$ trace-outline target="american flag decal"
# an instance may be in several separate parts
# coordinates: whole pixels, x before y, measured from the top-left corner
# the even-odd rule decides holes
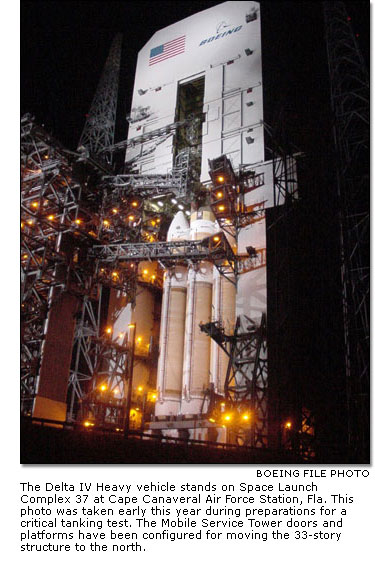
[[[184,35],[151,49],[150,53],[149,62],[149,66],[154,65],[162,61],[180,54],[185,52],[185,40],[186,36]]]

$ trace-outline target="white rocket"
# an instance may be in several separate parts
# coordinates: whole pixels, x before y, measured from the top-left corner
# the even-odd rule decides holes
[[[217,391],[222,393],[226,369],[226,358],[206,334],[201,332],[199,325],[213,319],[220,320],[226,328],[226,332],[233,330],[235,315],[235,286],[220,275],[210,262],[203,261],[189,267],[181,266],[166,271],[163,292],[162,317],[160,339],[160,350],[157,383],[159,397],[155,411],[156,417],[160,416],[196,414],[201,413],[204,394],[212,381]],[[183,213],[179,212],[172,221],[168,234],[168,241],[185,239],[198,240],[214,235],[218,230],[213,213],[209,207],[201,207],[191,215],[190,227]]]

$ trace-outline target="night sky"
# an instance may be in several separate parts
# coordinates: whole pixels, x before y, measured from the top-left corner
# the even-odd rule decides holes
[[[130,110],[137,53],[154,32],[175,22],[219,3],[215,1],[155,1],[120,2],[61,1],[25,1],[21,3],[21,113],[30,112],[48,131],[69,148],[76,148],[93,97],[113,38],[118,31],[123,33],[123,46],[120,96],[118,106],[118,124],[117,141],[127,137],[125,116]],[[326,114],[329,107],[321,2],[261,2],[262,24],[265,121],[271,124],[276,124],[281,110],[286,114],[293,143],[307,151],[321,135],[326,125]],[[369,42],[369,2],[348,2],[347,6],[351,17],[354,31],[360,35],[358,39],[365,51]]]

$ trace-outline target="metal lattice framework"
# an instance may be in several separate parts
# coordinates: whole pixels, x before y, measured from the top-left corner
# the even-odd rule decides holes
[[[95,95],[78,145],[79,150],[86,149],[90,156],[101,157],[108,164],[112,164],[112,152],[107,149],[114,144],[119,78],[122,37],[119,33],[114,39]]]
[[[85,293],[91,286],[83,266],[77,263],[74,248],[67,247],[69,234],[75,234],[77,242],[86,246],[94,241],[89,234],[81,231],[77,222],[82,214],[86,217],[88,228],[94,222],[88,211],[81,212],[81,204],[87,189],[72,178],[71,157],[42,129],[36,125],[31,116],[27,115],[22,119],[21,128],[21,308],[23,338],[21,357],[21,381],[23,401],[28,408],[35,392],[48,311],[54,294],[68,290],[78,295]],[[95,201],[91,195],[88,201]]]
[[[241,429],[237,435],[242,439],[242,443],[257,447],[266,447],[268,442],[267,392],[268,384],[266,325],[266,318],[264,313],[260,322],[256,322],[248,317],[237,317],[236,323],[233,335],[227,335],[220,323],[212,322],[200,325],[201,330],[207,334],[216,342],[229,358],[224,388],[225,400],[235,408],[243,409],[246,405],[250,412],[251,424],[248,429]],[[218,398],[214,394],[214,399]]]
[[[331,93],[331,103],[334,116],[334,140],[337,157],[337,186],[341,232],[341,267],[343,294],[343,307],[346,360],[347,394],[349,425],[349,448],[353,456],[367,460],[369,451],[369,276],[369,140],[370,133],[369,122],[369,80],[368,73],[351,27],[344,3],[336,2],[324,2],[326,37]]]
[[[232,276],[237,274],[237,259],[224,233],[219,233],[202,240],[144,243],[134,243],[99,245],[94,246],[89,253],[102,264],[109,264],[134,263],[146,260],[153,261],[157,261],[164,267],[170,267],[180,263],[197,263],[203,260],[211,261],[216,267],[221,274],[231,280]]]
[[[97,264],[86,255],[88,248],[97,241],[100,230],[101,196],[95,187],[94,191],[86,182],[80,183],[74,175],[75,157],[64,149],[41,128],[36,124],[31,116],[27,115],[22,118],[21,129],[21,308],[22,330],[21,369],[21,395],[23,413],[30,413],[36,392],[45,336],[47,329],[49,311],[60,293],[70,292],[81,300],[81,309],[77,321],[73,351],[73,360],[69,383],[71,415],[84,391],[83,385],[93,376],[99,353],[100,329],[99,325],[101,282],[127,292],[131,301],[134,288],[134,280],[103,274]],[[97,348],[92,352],[92,344],[95,340]]]

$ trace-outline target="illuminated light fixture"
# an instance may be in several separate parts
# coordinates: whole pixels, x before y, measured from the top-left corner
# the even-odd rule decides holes
[[[130,323],[128,326],[128,328],[130,328],[134,329],[135,328],[135,324],[134,323]]]
[[[212,423],[216,423],[214,418],[209,418],[209,420],[208,421]]]
[[[32,202],[32,206],[33,208],[37,208],[38,206],[38,202]]]
[[[134,207],[137,207],[138,206],[138,202],[137,201],[133,201],[131,205]]]
[[[138,89],[138,94],[141,96],[147,93],[148,89],[144,90],[142,89]]]
[[[143,272],[144,275],[147,275],[148,273],[148,269],[144,269]]]
[[[152,393],[152,399],[155,400],[156,400],[157,396],[158,395],[154,393],[153,395]]]
[[[222,198],[223,197],[223,193],[221,192],[219,192],[215,195],[219,198]]]
[[[287,429],[291,429],[292,425],[293,424],[289,421],[288,420],[285,424],[285,428]]]
[[[122,333],[119,333],[119,338],[123,338],[124,337],[124,333],[120,332]]]
[[[187,210],[185,211],[186,215],[190,216],[190,212],[191,211]]]
[[[245,413],[242,415],[242,420],[247,421],[251,418],[250,417],[249,414]]]
[[[255,143],[254,142],[255,139],[253,137],[249,136],[245,138],[245,139],[248,145],[249,144]]]
[[[107,220],[104,220],[103,223],[104,226],[108,227],[110,224],[111,223]]]
[[[107,327],[106,329],[106,333],[109,334],[113,333],[112,332],[112,328],[111,327]]]
[[[180,204],[179,203],[178,208],[181,210],[183,210],[184,206]]]
[[[156,275],[152,275],[151,278],[152,279],[154,280],[156,277]]]
[[[138,386],[137,391],[139,392],[143,392],[143,386]]]
[[[26,254],[24,254],[23,257],[23,259],[28,259],[28,255]]]
[[[112,271],[112,277],[117,278],[118,277],[118,273],[114,271],[113,273]]]
[[[213,241],[218,242],[220,241],[220,237],[219,236],[215,236],[213,239]]]
[[[137,337],[137,342],[140,343],[142,341],[142,337],[140,336]]]
[[[157,204],[158,205],[161,207],[163,206],[163,202],[162,201],[158,201]]]
[[[224,176],[221,175],[217,177],[217,181],[221,183],[224,182],[225,179]]]
[[[222,212],[223,211],[225,210],[225,206],[224,205],[220,205],[218,208],[218,210]]]
[[[112,213],[117,214],[118,212],[119,211],[115,208],[113,208],[112,211]]]
[[[103,383],[100,387],[100,390],[103,392],[107,390],[107,386],[104,384]]]
[[[86,427],[90,427],[94,426],[94,423],[91,422],[87,420],[82,424]]]
[[[52,221],[53,219],[54,221],[54,217],[52,214],[48,216],[48,220]]]
[[[133,215],[129,215],[129,220],[132,221],[134,220],[134,216]]]
[[[21,222],[21,228],[24,228],[24,222]]]
[[[114,394],[117,394],[119,392],[118,388],[115,388],[113,391]]]
[[[255,52],[249,48],[246,48],[245,51],[246,56],[249,56],[253,54]]]
[[[229,422],[231,420],[231,416],[229,414],[224,417],[224,421]]]
[[[160,218],[157,218],[156,222],[157,220],[157,223],[160,223]]]
[[[77,225],[79,225],[83,222],[79,219],[75,219],[77,220],[74,220],[74,223]]]
[[[102,269],[101,267],[100,272],[104,272],[105,271],[103,267]]]
[[[248,101],[246,104],[247,107],[250,107],[254,105],[254,102],[252,101]]]
[[[130,267],[133,268],[134,266],[133,262],[131,265],[130,263]]]
[[[171,201],[173,204],[177,204],[177,200],[174,198],[172,198]]]
[[[152,220],[151,223],[152,226],[155,226],[156,224],[155,220]]]

